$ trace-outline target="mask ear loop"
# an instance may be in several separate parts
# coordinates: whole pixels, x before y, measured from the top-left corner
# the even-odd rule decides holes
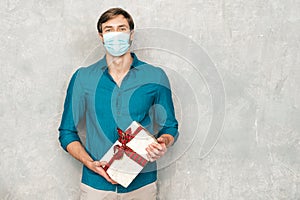
[[[129,42],[130,48],[133,42],[133,40],[131,40],[131,36],[134,30],[131,30],[130,33]]]
[[[104,42],[103,33],[99,33],[99,36],[100,34],[103,40],[102,43],[104,46]]]

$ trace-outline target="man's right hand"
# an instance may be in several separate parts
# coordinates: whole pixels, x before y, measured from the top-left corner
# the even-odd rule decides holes
[[[109,177],[109,176],[103,168],[103,166],[106,166],[104,165],[108,163],[104,161],[88,161],[90,162],[86,163],[86,166],[91,170],[105,178],[107,181],[113,184],[117,184],[117,182],[116,182]]]
[[[99,161],[93,161],[93,160],[86,151],[82,145],[79,141],[73,141],[75,142],[71,142],[67,147],[67,150],[71,155],[82,163],[91,170],[96,173],[100,175],[106,179],[109,182],[113,184],[117,184],[118,183],[113,180],[112,180],[103,168],[102,165],[103,167],[106,163],[107,162]]]

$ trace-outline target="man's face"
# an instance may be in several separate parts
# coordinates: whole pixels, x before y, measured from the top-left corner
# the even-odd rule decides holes
[[[99,35],[101,39],[103,43],[104,42],[103,37],[104,34],[112,32],[125,32],[129,33],[130,32],[130,28],[128,23],[126,19],[123,15],[119,15],[114,18],[109,20],[106,22],[102,24],[102,35],[100,32]],[[133,40],[133,31],[130,38],[130,40]]]

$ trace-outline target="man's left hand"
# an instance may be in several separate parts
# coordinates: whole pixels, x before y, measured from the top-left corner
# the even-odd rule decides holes
[[[171,136],[166,136],[165,134],[163,135],[157,139],[157,143],[153,143],[149,145],[146,149],[146,150],[148,153],[147,155],[150,162],[152,162],[158,159],[164,155],[167,151],[167,146],[169,146],[171,142],[169,137],[173,137]]]

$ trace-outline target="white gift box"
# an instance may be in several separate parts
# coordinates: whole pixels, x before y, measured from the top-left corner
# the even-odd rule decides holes
[[[125,145],[135,152],[131,158],[125,153],[120,153],[122,154],[121,158],[113,159],[114,156],[122,145],[118,139],[103,157],[102,157],[101,161],[111,162],[106,170],[107,174],[115,181],[124,187],[127,188],[129,185],[140,172],[143,168],[143,165],[138,162],[146,164],[149,160],[147,156],[147,152],[146,149],[148,145],[154,142],[157,142],[155,138],[144,128],[137,122],[133,121],[131,124],[123,133],[138,133]]]

